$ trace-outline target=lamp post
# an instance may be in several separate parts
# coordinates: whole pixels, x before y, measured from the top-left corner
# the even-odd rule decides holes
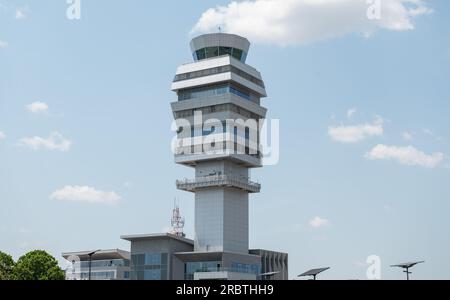
[[[89,265],[88,278],[89,282],[91,279],[91,272],[92,260],[92,256],[96,253],[102,250],[100,250],[99,248],[99,250],[93,251],[87,254],[89,257]]]
[[[418,264],[424,263],[426,261],[420,261],[416,262],[405,263],[397,265],[393,265],[390,267],[395,267],[402,268],[404,273],[406,273],[406,280],[410,280],[410,274],[412,274],[412,272],[410,272],[410,268],[411,268],[417,265]]]

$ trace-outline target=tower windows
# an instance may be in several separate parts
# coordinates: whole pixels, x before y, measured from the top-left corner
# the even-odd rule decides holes
[[[203,70],[186,73],[176,75],[173,82],[178,82],[180,81],[203,77],[229,72],[231,72],[265,89],[264,83],[261,79],[257,78],[246,72],[234,66],[229,65],[225,66],[222,66]]]
[[[229,47],[218,46],[216,47],[208,47],[200,49],[194,52],[193,56],[195,61],[198,61],[210,58],[218,57],[219,56],[228,55],[242,62],[245,62],[247,55],[243,50],[235,48]]]
[[[241,61],[245,61],[245,56],[243,56],[243,52],[244,53],[242,50],[234,48],[233,50],[232,57]]]
[[[194,115],[196,111],[200,111],[205,115],[213,112],[217,112],[230,111],[239,114],[245,118],[257,120],[264,118],[264,116],[260,116],[234,104],[228,103],[226,104],[221,104],[212,106],[208,106],[199,108],[180,111],[175,112],[175,118],[177,119],[190,117]]]
[[[221,47],[223,46],[219,47],[219,56],[224,55],[228,55],[232,56],[233,54],[233,52],[238,52],[238,49],[234,49],[231,47]],[[240,60],[240,58],[236,58],[239,60]],[[239,51],[241,51],[240,49]]]
[[[211,87],[206,87],[187,89],[178,92],[178,100],[181,101],[200,98],[216,96],[217,95],[230,94],[228,93],[234,94],[238,96],[247,100],[252,100],[251,94],[233,85],[226,84],[228,85],[213,86]]]

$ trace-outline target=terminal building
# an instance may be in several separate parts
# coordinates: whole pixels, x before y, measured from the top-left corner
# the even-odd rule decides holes
[[[64,253],[62,255],[65,259],[71,263],[71,267],[66,270],[66,280],[89,280],[89,276],[91,280],[128,280],[130,277],[130,252],[118,249],[114,249],[112,250],[107,250],[87,251]]]
[[[177,128],[178,140],[174,150],[176,163],[193,169],[195,175],[193,179],[176,180],[177,189],[195,194],[195,236],[193,240],[186,238],[178,225],[172,233],[137,235],[125,235],[120,238],[130,242],[130,280],[250,280],[265,279],[288,280],[288,254],[260,249],[249,249],[249,194],[260,193],[261,185],[250,178],[250,169],[262,167],[262,155],[260,145],[260,128],[268,110],[261,105],[261,99],[267,96],[264,83],[260,73],[245,62],[251,45],[247,39],[233,34],[216,33],[198,36],[190,44],[194,62],[179,66],[171,88],[178,98],[171,105]]]

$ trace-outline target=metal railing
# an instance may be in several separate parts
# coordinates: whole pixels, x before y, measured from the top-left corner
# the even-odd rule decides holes
[[[257,193],[261,191],[261,186],[259,183],[251,181],[247,178],[225,175],[216,175],[212,176],[199,177],[195,179],[191,180],[187,179],[183,180],[177,180],[176,183],[178,189],[194,192],[198,189],[216,186],[230,186],[242,189],[253,193]]]

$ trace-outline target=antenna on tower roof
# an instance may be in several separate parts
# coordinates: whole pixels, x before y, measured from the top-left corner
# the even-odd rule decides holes
[[[183,231],[185,223],[185,219],[181,217],[179,206],[177,199],[175,199],[174,202],[174,207],[171,220],[172,230],[170,233],[175,235],[179,237],[184,237],[186,236]]]

